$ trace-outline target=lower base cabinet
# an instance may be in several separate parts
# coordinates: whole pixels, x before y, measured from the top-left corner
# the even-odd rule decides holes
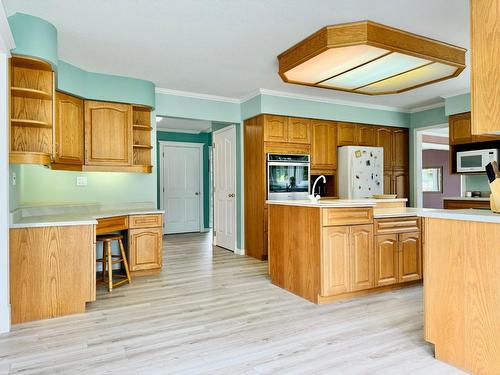
[[[129,229],[129,266],[131,271],[160,270],[162,266],[162,228],[141,228],[137,229]]]
[[[413,232],[411,233],[406,233],[379,235],[375,237],[375,280],[376,286],[383,286],[412,281],[418,280],[422,278],[422,255],[420,239],[420,232]]]
[[[342,226],[323,227],[323,239],[321,269],[322,277],[321,296],[329,296],[373,288],[374,286],[374,259],[373,236],[373,225],[368,225]]]

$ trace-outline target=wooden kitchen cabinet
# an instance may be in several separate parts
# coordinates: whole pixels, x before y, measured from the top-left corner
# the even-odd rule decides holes
[[[461,114],[453,115],[449,117],[449,144],[451,145],[473,143],[473,138],[471,132],[471,121],[470,112]]]
[[[339,226],[337,227],[327,227],[323,228],[322,261],[321,276],[322,274],[321,291],[321,295],[326,296],[346,293],[350,291],[350,227],[346,226]]]
[[[288,136],[288,118],[283,116],[264,115],[264,142],[287,142]]]
[[[357,125],[352,123],[348,123],[339,122],[337,125],[337,138],[338,146],[358,145],[358,136]]]
[[[394,168],[392,174],[392,187],[391,194],[396,194],[398,198],[407,198],[409,195],[409,175],[407,169],[398,169]]]
[[[311,144],[311,120],[302,118],[289,118],[288,121],[287,142],[292,143],[296,143]]]
[[[409,163],[409,144],[408,129],[393,129],[392,132],[393,145],[392,156],[392,168],[407,168]]]
[[[403,233],[399,234],[399,256],[398,279],[399,282],[405,282],[422,279],[422,253],[420,241],[420,232],[415,232],[413,233]]]
[[[55,146],[54,159],[56,164],[82,165],[84,162],[84,104],[83,100],[60,92],[56,92],[55,101]]]
[[[129,229],[129,265],[130,271],[139,271],[157,269],[161,269],[162,265],[162,228],[141,228],[139,229]]]
[[[393,152],[392,129],[384,127],[380,127],[375,130],[376,136],[376,146],[383,147],[384,161],[384,169],[391,169],[392,167]]]
[[[351,261],[350,270],[350,291],[356,291],[373,288],[374,286],[374,259],[373,236],[373,225],[350,226],[351,233],[350,238],[350,263]]]
[[[375,282],[376,286],[380,286],[396,284],[398,281],[398,269],[399,265],[398,254],[399,249],[398,234],[391,234],[387,235],[376,236],[375,241]]]
[[[393,190],[393,176],[392,169],[390,170],[384,170],[384,194],[392,194]]]
[[[90,165],[123,166],[131,166],[133,161],[132,122],[132,106],[127,104],[93,101],[85,101],[85,164]]]
[[[337,139],[336,141],[337,133],[336,124],[330,121],[312,120],[311,125],[312,129],[311,160],[311,169],[314,174],[314,170],[319,170],[321,174],[326,174],[322,172],[326,170],[331,171],[330,175],[336,169],[337,159]]]
[[[358,133],[357,137],[358,141],[358,145],[365,146],[377,146],[376,131],[375,133],[376,128],[372,125],[361,125],[361,124],[357,126],[357,131]]]

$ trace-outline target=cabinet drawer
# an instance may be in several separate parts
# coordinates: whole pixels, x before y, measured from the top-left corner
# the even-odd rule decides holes
[[[373,223],[373,210],[370,206],[370,208],[328,208],[322,209],[322,225],[325,226],[348,225],[369,224]]]
[[[117,231],[124,230],[128,228],[128,216],[118,216],[112,217],[102,218],[97,220],[98,222],[96,228],[96,234],[100,234],[112,232]]]
[[[379,219],[375,220],[375,231],[376,235],[409,232],[418,232],[420,229],[420,223],[418,217],[406,217],[404,218],[397,218]]]
[[[150,214],[148,215],[133,215],[129,216],[129,228],[147,228],[162,227],[162,214]]]

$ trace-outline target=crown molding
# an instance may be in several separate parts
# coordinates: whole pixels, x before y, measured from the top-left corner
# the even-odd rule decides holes
[[[258,89],[249,94],[245,96],[240,99],[240,103],[244,103],[256,97],[261,95],[262,93],[262,89]]]
[[[199,93],[184,91],[167,89],[163,88],[158,88],[159,87],[155,88],[155,93],[186,97],[200,99],[215,101],[231,103],[240,104],[241,102],[239,99],[235,98],[226,97]]]
[[[450,93],[445,95],[441,95],[441,98],[446,99],[452,97],[470,93],[470,88],[465,88],[467,89],[464,89]]]
[[[204,132],[204,130],[202,131],[195,130],[179,129],[171,128],[157,127],[156,131],[169,132],[181,133],[194,134],[199,134],[202,132]]]
[[[10,56],[10,50],[15,49],[15,44],[14,40],[6,14],[2,3],[0,1],[0,52],[5,53]]]
[[[445,105],[444,101],[439,103],[437,103],[429,105],[418,107],[413,108],[407,112],[411,113],[415,113],[424,111],[432,109],[444,107]]]

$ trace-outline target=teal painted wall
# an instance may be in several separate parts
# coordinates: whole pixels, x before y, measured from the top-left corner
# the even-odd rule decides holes
[[[209,191],[209,147],[212,143],[212,133],[203,133],[195,134],[171,132],[157,131],[157,141],[186,142],[203,144],[203,199],[204,227],[209,229],[210,223],[210,210],[209,206],[210,202]],[[160,174],[158,169],[157,178],[157,202],[158,208],[160,203]],[[160,160],[160,148],[158,142],[158,147],[157,160]]]
[[[410,113],[405,113],[367,108],[329,103],[325,102],[267,95],[261,95],[261,113],[265,113],[292,116],[322,119],[375,124],[382,125],[406,127],[410,127]]]
[[[470,110],[470,93],[449,97],[445,99],[445,103],[446,115],[451,115],[460,113],[469,112]]]
[[[483,175],[466,175],[465,178],[465,191],[474,191],[489,192],[491,191],[488,178],[485,174],[481,174]]]
[[[256,116],[262,113],[261,105],[262,107],[261,99],[261,95],[258,95],[246,101],[241,104],[241,119],[243,120],[251,118]]]
[[[51,24],[43,19],[22,13],[16,13],[8,18],[9,25],[14,38],[16,47],[11,53],[37,57],[51,63],[54,68],[57,69],[58,58],[57,41],[57,29]]]
[[[448,118],[445,112],[445,106],[431,109],[419,112],[413,113],[410,116],[411,120],[410,123],[412,128],[417,128],[424,127],[441,124],[448,124]]]

